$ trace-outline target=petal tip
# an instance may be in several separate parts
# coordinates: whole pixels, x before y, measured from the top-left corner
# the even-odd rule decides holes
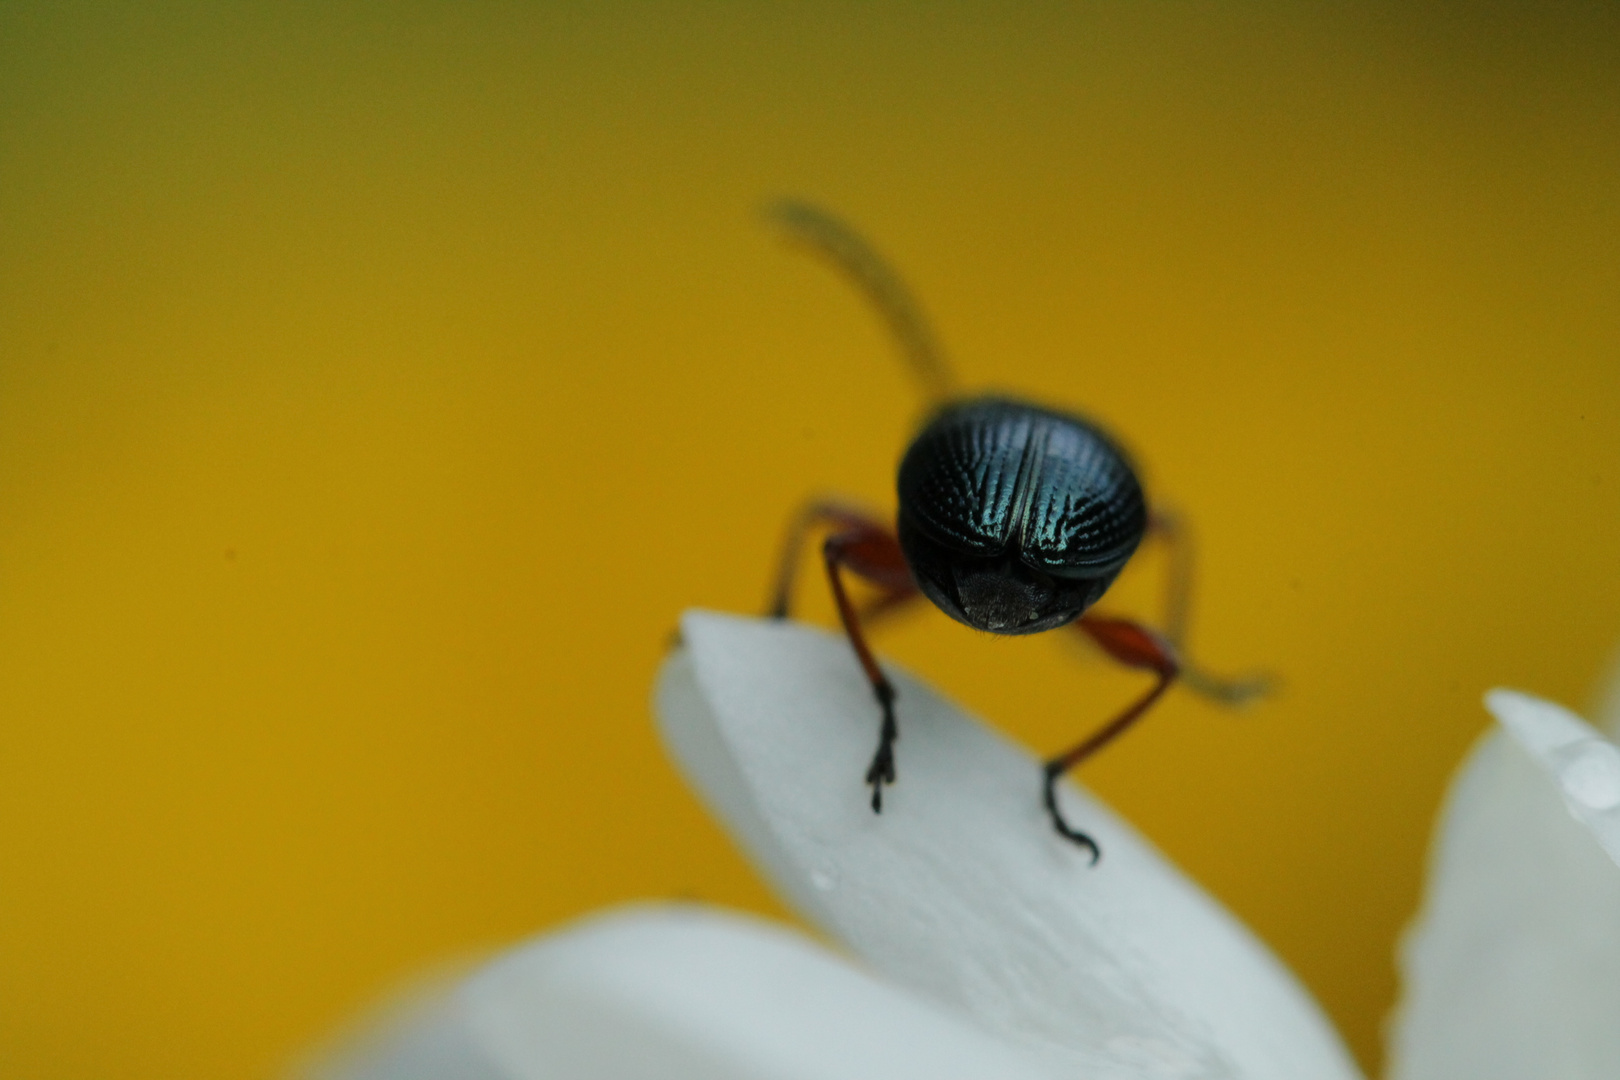
[[[879,816],[870,812],[861,780],[877,738],[879,711],[846,640],[793,622],[688,611],[681,620],[690,658],[661,700],[666,736],[689,777],[793,907],[892,978],[976,1017],[992,1030],[1053,1049],[1072,1071],[1137,1076],[1141,1071],[1123,1045],[1167,1047],[1195,1062],[1179,1075],[1257,1080],[1304,1075],[1350,1080],[1358,1074],[1328,1024],[1291,976],[1242,926],[1076,784],[1061,792],[1109,856],[1096,871],[1049,827],[1039,801],[1039,761],[902,671],[886,666],[902,701],[901,782]]]
[[[1571,814],[1589,830],[1610,857],[1620,864],[1620,767],[1620,749],[1581,717],[1561,705],[1516,691],[1496,689],[1486,695],[1486,705],[1514,741],[1556,782]]]

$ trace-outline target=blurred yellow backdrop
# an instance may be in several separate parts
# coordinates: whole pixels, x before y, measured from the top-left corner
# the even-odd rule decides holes
[[[1429,821],[1451,766],[1484,723],[1480,691],[1503,681],[1579,704],[1620,631],[1620,212],[1620,21],[1613,6],[1101,4],[6,4],[0,13],[0,1073],[37,1078],[265,1077],[397,979],[441,958],[488,948],[623,898],[678,895],[780,911],[671,771],[648,722],[647,689],[681,608],[756,609],[783,519],[807,492],[841,490],[883,507],[917,402],[874,320],[833,274],[772,240],[756,211],[773,194],[814,197],[860,222],[910,276],[970,385],[1011,388],[1100,416],[1137,452],[1155,492],[1188,512],[1203,541],[1193,640],[1213,665],[1279,671],[1287,692],[1237,718],[1178,694],[1084,777],[1255,926],[1305,977],[1370,1066],[1394,987],[1391,946],[1416,900]],[[880,647],[1039,749],[1062,745],[1136,686],[1062,641],[982,639],[928,612],[884,632]],[[1151,558],[1122,585],[1115,608],[1146,606],[1156,585]],[[829,608],[810,578],[805,611],[826,622]]]

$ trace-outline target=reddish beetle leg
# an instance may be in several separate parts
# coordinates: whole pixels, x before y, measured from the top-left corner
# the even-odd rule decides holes
[[[1070,625],[1085,633],[1112,658],[1128,667],[1155,672],[1157,680],[1151,688],[1108,723],[1070,749],[1045,762],[1043,799],[1055,829],[1060,835],[1088,849],[1094,865],[1101,853],[1090,836],[1070,827],[1057,806],[1056,784],[1063,775],[1113,741],[1145,713],[1166,691],[1179,673],[1180,667],[1174,648],[1155,632],[1129,620],[1086,614]]]
[[[920,596],[894,531],[867,512],[837,502],[820,500],[808,503],[790,524],[768,613],[777,618],[787,617],[799,557],[808,533],[821,526],[832,529],[823,544],[823,560],[840,619],[882,712],[879,743],[864,780],[872,787],[871,807],[881,812],[883,787],[897,779],[893,748],[898,736],[894,704],[897,695],[866,642],[863,624]],[[1091,837],[1067,824],[1057,804],[1056,785],[1061,777],[1106,746],[1142,717],[1180,675],[1189,674],[1172,639],[1134,621],[1087,613],[1070,625],[1090,638],[1113,659],[1130,668],[1152,672],[1158,678],[1151,688],[1090,736],[1044,763],[1043,801],[1057,833],[1088,850],[1095,864],[1100,851]],[[1192,670],[1197,691],[1230,703],[1242,701],[1262,688],[1258,681],[1224,683]],[[1171,636],[1184,624],[1187,560],[1173,557],[1167,620]],[[859,611],[850,597],[843,577],[845,571],[877,587],[878,596]],[[1154,522],[1175,549],[1185,542],[1168,519]]]
[[[777,617],[786,617],[798,553],[807,530],[822,523],[834,528],[823,544],[824,563],[842,624],[883,713],[878,747],[864,779],[872,788],[871,806],[875,812],[881,812],[883,786],[896,780],[893,746],[899,735],[894,710],[895,690],[877,663],[863,633],[862,620],[897,607],[919,595],[900,545],[892,530],[864,512],[835,503],[817,502],[808,505],[792,525],[787,542],[770,613]],[[857,611],[847,592],[842,575],[844,569],[879,588],[881,594],[861,612]]]

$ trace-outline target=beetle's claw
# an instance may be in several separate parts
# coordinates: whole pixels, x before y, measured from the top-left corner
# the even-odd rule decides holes
[[[1090,864],[1095,866],[1100,858],[1100,849],[1094,840],[1087,834],[1071,827],[1063,818],[1060,813],[1054,810],[1052,814],[1052,822],[1055,830],[1059,835],[1085,849],[1090,853]]]
[[[1061,775],[1061,770],[1055,770],[1049,765],[1046,771],[1045,783],[1043,791],[1043,801],[1051,819],[1054,830],[1065,839],[1089,851],[1091,865],[1095,866],[1100,858],[1100,849],[1096,843],[1089,835],[1070,826],[1063,816],[1057,802],[1056,791],[1056,784]]]
[[[896,773],[891,741],[885,740],[881,744],[866,773],[865,780],[872,788],[871,805],[874,813],[882,813],[882,793],[884,785],[895,783]]]
[[[873,687],[882,710],[882,721],[878,748],[866,773],[865,780],[872,788],[871,804],[874,813],[881,813],[883,785],[895,783],[896,775],[893,747],[898,737],[898,729],[894,713],[894,689],[885,682]]]

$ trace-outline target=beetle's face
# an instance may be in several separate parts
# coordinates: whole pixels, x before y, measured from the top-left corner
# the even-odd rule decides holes
[[[902,524],[900,539],[920,590],[945,613],[960,622],[986,632],[1009,635],[1033,634],[1061,626],[1078,617],[1101,596],[1118,571],[1101,578],[1058,578],[1028,566],[1015,557],[977,557],[954,552]]]
[[[999,634],[1027,634],[1046,631],[1071,621],[1083,612],[1090,602],[1090,583],[1063,582],[1027,567],[1015,560],[999,560],[987,563],[958,563],[950,566],[950,581],[938,581],[938,590],[925,589],[935,603],[958,620],[978,629]]]

